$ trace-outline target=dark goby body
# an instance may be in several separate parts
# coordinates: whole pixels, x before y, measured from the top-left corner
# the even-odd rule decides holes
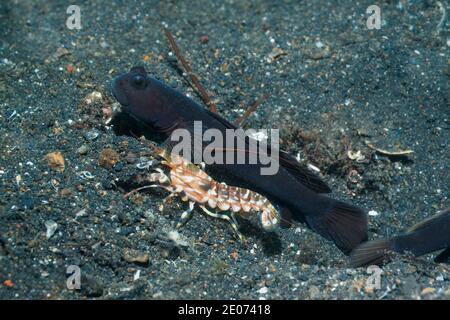
[[[416,256],[419,256],[439,250],[446,249],[436,257],[436,262],[449,262],[450,258],[450,207],[412,227],[404,233],[394,237],[386,239],[381,239],[367,242],[362,244],[353,251],[350,256],[350,264],[354,267],[370,265],[380,265],[389,261],[389,251],[400,253],[409,252]]]
[[[327,193],[331,191],[327,185],[307,169],[302,167],[294,158],[285,153],[280,151],[280,167],[276,175],[260,175],[262,164],[216,164],[207,166],[207,168],[216,169],[231,176],[244,186],[264,195],[282,207],[281,214],[283,218],[288,219],[292,218],[299,221],[306,222],[312,229],[328,239],[333,241],[341,250],[347,253],[367,238],[367,216],[361,209],[325,196],[319,193]],[[201,121],[204,129],[215,128],[224,133],[226,129],[236,129],[234,125],[179,92],[148,76],[143,67],[134,67],[130,71],[115,78],[112,85],[113,94],[123,107],[126,112],[149,127],[151,131],[168,136],[177,128],[189,128],[196,121]]]

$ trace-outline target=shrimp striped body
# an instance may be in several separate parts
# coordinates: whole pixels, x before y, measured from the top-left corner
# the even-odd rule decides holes
[[[268,199],[261,195],[248,189],[228,185],[224,183],[220,183],[211,178],[207,173],[192,163],[179,156],[170,155],[163,149],[157,147],[153,147],[164,160],[161,163],[170,168],[170,172],[169,177],[160,170],[150,175],[150,181],[157,182],[162,186],[171,192],[171,195],[179,195],[183,201],[189,201],[190,207],[182,214],[177,227],[181,226],[190,218],[195,202],[207,214],[211,216],[229,221],[232,227],[240,239],[244,239],[238,230],[235,215],[248,219],[254,214],[258,212],[258,219],[262,228],[267,231],[272,231],[280,224],[280,217],[278,212]],[[209,211],[206,206],[214,210],[214,212]]]

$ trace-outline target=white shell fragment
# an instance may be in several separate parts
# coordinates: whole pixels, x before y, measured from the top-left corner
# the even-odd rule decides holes
[[[102,100],[103,98],[101,93],[97,91],[93,91],[84,98],[84,103],[88,105],[94,102]]]
[[[167,233],[168,238],[174,242],[177,245],[186,247],[189,246],[188,242],[184,239],[182,239],[182,238],[178,231],[174,230],[172,230],[168,232]]]
[[[46,234],[47,239],[49,239],[53,236],[57,229],[58,225],[55,221],[51,220],[47,220],[46,222],[45,220]]]
[[[310,170],[318,173],[321,171],[320,169],[312,164],[308,163],[307,166]]]
[[[365,156],[362,154],[360,150],[354,152],[350,150],[348,150],[347,155],[349,159],[354,160],[357,162],[361,162],[365,160]]]
[[[268,292],[268,288],[267,287],[263,287],[259,289],[258,292],[258,293],[263,294],[269,293]]]
[[[377,216],[380,214],[378,212],[374,210],[370,210],[368,213],[369,216]]]

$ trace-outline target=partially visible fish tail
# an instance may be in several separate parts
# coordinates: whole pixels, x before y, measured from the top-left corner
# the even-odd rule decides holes
[[[379,239],[363,243],[351,252],[349,260],[350,260],[350,267],[358,267],[372,265],[381,265],[389,260],[388,253],[389,251],[393,250],[393,239]]]
[[[330,199],[330,206],[323,212],[318,212],[313,215],[306,215],[305,217],[306,221],[310,227],[321,235],[335,243],[338,248],[347,254],[362,242],[367,240],[367,214],[361,209],[343,202]]]

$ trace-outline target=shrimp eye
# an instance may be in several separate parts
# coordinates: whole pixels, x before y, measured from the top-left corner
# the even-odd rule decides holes
[[[146,84],[146,80],[145,77],[139,74],[138,74],[134,76],[133,75],[132,82],[133,86],[138,89],[140,89],[144,88]]]

